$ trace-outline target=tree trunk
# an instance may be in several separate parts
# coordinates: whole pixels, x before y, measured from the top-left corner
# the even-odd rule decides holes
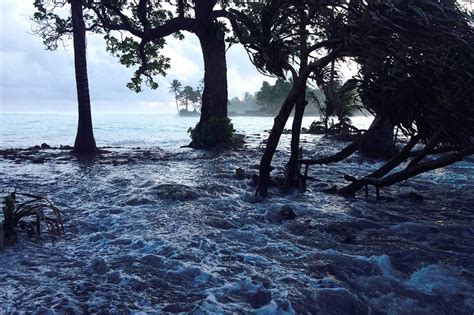
[[[204,87],[202,95],[202,102],[201,115],[199,124],[203,124],[212,118],[227,118],[227,104],[228,100],[227,81],[227,75],[226,56],[224,35],[218,24],[213,23],[197,34],[200,41],[203,55],[205,72],[204,77]]]
[[[361,148],[361,152],[365,155],[372,158],[381,158],[388,159],[393,157],[397,152],[394,139],[394,127],[388,119],[384,119],[384,122],[379,131],[365,141]],[[372,124],[376,122],[375,118]]]
[[[300,36],[299,40],[300,42],[300,51],[299,55],[300,63],[299,74],[298,74],[304,88],[298,94],[298,98],[295,105],[295,112],[292,127],[291,152],[289,161],[286,168],[285,180],[284,183],[285,189],[289,189],[296,186],[300,192],[306,190],[305,183],[302,179],[298,162],[300,158],[300,139],[302,122],[305,109],[307,104],[306,97],[306,90],[307,80],[303,73],[308,64],[308,55],[304,52],[307,48],[307,37],[306,24],[301,22],[299,26]],[[305,13],[301,9],[300,14],[301,21],[305,21]]]
[[[86,31],[83,16],[83,11],[81,0],[70,0],[71,6],[71,12],[73,24],[73,34],[74,54],[75,72],[77,93],[78,105],[78,127],[73,152],[80,154],[91,154],[97,152],[96,144],[93,133],[90,100],[87,69],[86,50]]]
[[[177,110],[178,115],[179,113],[179,108],[178,101],[178,97],[179,96],[175,95],[175,99]]]
[[[287,165],[285,177],[285,188],[289,189],[293,187],[297,187],[301,191],[305,189],[300,181],[301,177],[298,160],[299,160],[301,127],[305,108],[307,103],[304,92],[299,97],[296,103],[295,108],[295,112],[292,127],[291,152],[289,161]]]
[[[305,91],[306,78],[302,79],[298,78],[294,81],[293,86],[283,104],[278,114],[274,120],[274,124],[270,133],[266,147],[260,163],[259,172],[259,183],[257,191],[256,193],[263,197],[268,197],[268,190],[270,179],[271,163],[282,133],[289,117],[295,105],[295,103]]]

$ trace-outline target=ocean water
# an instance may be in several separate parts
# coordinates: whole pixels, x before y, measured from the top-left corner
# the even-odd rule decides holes
[[[179,117],[173,114],[149,114],[111,114],[99,113],[93,117],[94,130],[97,146],[119,146],[123,147],[152,146],[169,149],[177,148],[190,142],[188,129],[195,126],[198,121],[199,117]],[[1,113],[0,118],[0,147],[4,148],[25,147],[43,143],[55,146],[73,144],[77,125],[77,116],[73,114],[35,114],[13,113]],[[261,133],[272,128],[273,122],[273,117],[231,117],[236,131],[240,133],[251,134]],[[353,118],[354,124],[361,128],[368,128],[372,119],[362,116]],[[304,117],[303,126],[307,127],[318,117]],[[286,127],[291,128],[292,119],[290,118]]]
[[[24,312],[52,314],[112,313],[275,314],[474,314],[474,167],[472,158],[382,190],[382,199],[377,201],[371,188],[367,197],[362,193],[355,198],[345,198],[323,192],[328,187],[345,185],[343,174],[361,176],[374,170],[382,163],[356,154],[340,163],[311,167],[307,192],[286,194],[272,186],[269,199],[263,200],[255,197],[255,187],[250,177],[256,173],[272,118],[234,117],[233,122],[238,132],[245,134],[246,146],[240,150],[223,152],[206,152],[179,147],[190,142],[186,130],[197,122],[197,118],[179,118],[172,115],[98,115],[93,118],[98,146],[111,146],[108,153],[94,160],[78,160],[67,152],[58,150],[41,150],[44,163],[33,163],[30,157],[0,155],[0,192],[5,193],[14,189],[46,196],[66,213],[65,236],[54,243],[45,234],[39,241],[22,236],[19,243],[0,252],[0,313]],[[75,134],[75,117],[71,115],[2,115],[0,123],[1,148],[27,147],[45,142],[53,146],[71,144]],[[304,157],[327,155],[336,152],[347,143],[312,135],[302,135]],[[290,135],[284,135],[274,160],[272,176],[281,176],[288,157]],[[297,215],[294,220],[281,221],[276,214],[283,206],[291,207]],[[366,118],[354,118],[355,125],[366,128],[371,120]],[[235,175],[236,168],[244,168],[247,178],[239,181]],[[306,118],[303,125],[308,126],[313,118]]]

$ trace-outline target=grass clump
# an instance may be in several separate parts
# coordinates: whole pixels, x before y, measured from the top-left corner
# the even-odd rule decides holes
[[[17,241],[19,230],[26,231],[29,236],[33,236],[40,237],[43,228],[47,229],[49,235],[54,239],[62,235],[63,231],[62,211],[51,203],[47,198],[27,193],[20,193],[15,191],[4,196],[2,211],[3,209],[4,220],[0,227],[0,248],[13,244]]]

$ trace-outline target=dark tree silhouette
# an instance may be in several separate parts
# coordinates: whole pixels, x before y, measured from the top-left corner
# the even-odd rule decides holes
[[[320,4],[318,8],[309,8],[307,1],[269,1],[263,8],[259,7],[252,11],[230,11],[235,16],[230,20],[237,37],[247,50],[253,63],[261,72],[284,78],[286,72],[290,72],[292,77],[292,86],[274,121],[259,168],[259,182],[257,192],[261,197],[267,197],[270,180],[271,163],[286,123],[294,108],[295,112],[292,128],[291,153],[285,176],[285,187],[301,186],[301,178],[298,168],[299,143],[302,119],[306,105],[306,90],[308,79],[341,55],[339,48],[341,39],[334,40],[329,33],[324,31],[334,11],[328,7],[333,4]]]
[[[157,88],[157,84],[153,80],[153,75],[163,73],[169,67],[167,59],[159,58],[156,50],[162,47],[167,36],[174,35],[182,38],[181,31],[187,31],[196,35],[200,41],[204,63],[204,88],[202,94],[201,118],[195,129],[196,133],[211,120],[227,121],[227,104],[228,96],[225,34],[226,30],[225,25],[217,20],[223,16],[216,8],[218,0],[197,0],[192,3],[183,0],[179,0],[175,6],[177,15],[164,9],[157,0],[140,0],[135,2],[127,1],[97,1],[89,3],[89,7],[96,13],[100,24],[107,32],[120,31],[126,31],[133,35],[122,40],[113,37],[110,32],[107,37],[111,51],[119,56],[122,63],[129,65],[140,64],[130,86],[139,92],[143,76],[151,87]]]
[[[91,109],[87,69],[86,46],[86,30],[93,30],[93,26],[87,28],[84,19],[82,0],[69,0],[71,11],[71,15],[66,18],[62,18],[56,11],[64,6],[66,2],[60,1],[55,1],[35,0],[34,4],[37,10],[34,15],[34,20],[39,26],[34,32],[43,38],[43,42],[48,50],[53,50],[57,49],[59,40],[60,42],[63,36],[69,36],[72,34],[73,39],[75,72],[78,106],[78,127],[73,152],[79,154],[94,154],[98,152],[93,132]]]
[[[351,32],[350,53],[360,65],[359,93],[364,104],[368,110],[396,126],[411,139],[398,154],[381,167],[370,174],[359,179],[348,175],[344,177],[352,183],[338,190],[341,195],[352,196],[365,185],[372,185],[379,189],[428,171],[454,163],[473,153],[473,144],[474,128],[472,122],[474,116],[473,103],[472,75],[474,68],[472,43],[474,36],[473,28],[468,19],[454,6],[452,1],[436,1],[420,0],[410,4],[400,0],[394,0],[383,2],[350,2],[347,29]],[[299,161],[304,164],[338,161],[354,151],[346,149],[356,147],[354,143],[333,157],[311,160]],[[424,161],[427,155],[445,153],[428,161]],[[406,163],[403,170],[390,174],[396,167]],[[423,145],[421,150],[411,151],[418,142]]]
[[[182,83],[178,80],[174,79],[176,80],[173,80],[169,87],[169,92],[173,94],[174,95],[176,104],[177,111],[178,115],[180,111],[179,108],[179,103],[178,105],[179,96],[182,91]]]
[[[92,154],[98,152],[93,132],[91,109],[89,89],[87,69],[86,48],[86,29],[83,16],[82,1],[80,0],[70,0],[73,31],[74,53],[75,72],[78,104],[78,127],[73,152],[80,154]]]
[[[235,32],[250,54],[255,65],[263,72],[282,77],[287,70],[292,73],[294,85],[277,116],[260,164],[260,178],[257,192],[263,197],[267,196],[272,159],[285,124],[291,112],[295,107],[295,119],[292,130],[292,150],[286,173],[285,186],[305,186],[299,183],[301,176],[293,161],[299,150],[300,119],[304,110],[305,83],[309,76],[314,77],[324,67],[341,57],[353,57],[362,66],[358,79],[358,92],[364,104],[377,118],[372,127],[352,144],[334,156],[315,160],[303,161],[306,165],[340,161],[368,143],[375,141],[374,135],[382,130],[390,130],[389,141],[395,125],[405,134],[425,144],[425,149],[421,150],[402,172],[396,176],[382,177],[412,156],[412,140],[397,155],[381,168],[366,178],[358,180],[350,176],[345,177],[354,183],[340,190],[341,194],[350,195],[367,184],[383,187],[411,177],[434,168],[448,165],[472,153],[472,139],[474,132],[472,122],[472,84],[472,50],[473,32],[467,18],[458,11],[451,1],[418,0],[413,3],[400,0],[381,2],[344,1],[327,3],[303,1],[271,1],[265,8],[252,13],[232,12],[237,17],[231,20]],[[438,152],[442,148],[450,148],[458,152],[430,162],[421,162],[431,152]],[[313,44],[301,40],[308,31]],[[324,48],[318,56],[311,56],[311,51]],[[298,64],[298,69],[293,68],[294,63]]]

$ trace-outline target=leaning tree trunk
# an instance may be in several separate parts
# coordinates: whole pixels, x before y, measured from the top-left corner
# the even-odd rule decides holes
[[[204,87],[202,95],[202,103],[201,114],[199,126],[213,118],[227,118],[227,104],[228,100],[227,81],[227,75],[226,56],[224,35],[218,24],[213,23],[197,34],[201,44],[204,62]]]
[[[284,185],[286,190],[296,186],[300,191],[304,191],[306,187],[305,187],[304,181],[302,181],[298,162],[300,150],[300,139],[303,116],[307,104],[306,97],[306,90],[307,80],[303,73],[308,64],[308,58],[305,52],[307,48],[307,39],[306,24],[300,23],[299,28],[300,34],[300,52],[299,56],[300,61],[299,76],[301,82],[300,84],[304,87],[302,91],[298,93],[298,98],[295,104],[295,110],[292,128],[291,149],[290,158],[286,168]],[[305,15],[303,11],[300,11],[300,16],[302,21],[305,20]]]
[[[259,170],[259,183],[257,191],[258,194],[263,197],[267,197],[270,180],[271,163],[279,142],[280,137],[284,130],[287,121],[297,101],[305,91],[306,78],[297,78],[294,82],[292,87],[277,116],[275,117],[273,126],[267,142],[266,148],[261,160]]]
[[[302,192],[305,188],[301,182],[301,178],[298,160],[302,157],[299,156],[300,150],[300,141],[302,122],[305,108],[307,104],[304,93],[302,93],[296,102],[295,106],[295,110],[293,122],[292,127],[291,150],[290,157],[289,161],[286,167],[285,182],[284,184],[286,189],[289,189],[293,187],[297,187]]]
[[[397,152],[394,139],[394,126],[388,119],[384,119],[383,125],[381,127],[378,132],[374,134],[366,140],[363,144],[361,148],[361,152],[365,155],[372,158],[381,158],[388,159],[393,157]],[[377,120],[375,118],[373,124],[375,124]]]
[[[97,152],[96,144],[93,133],[90,100],[87,69],[86,50],[86,30],[83,15],[83,11],[81,0],[70,0],[71,6],[71,13],[73,24],[73,36],[74,54],[75,72],[77,93],[78,105],[78,126],[73,152],[80,154],[91,154]]]

